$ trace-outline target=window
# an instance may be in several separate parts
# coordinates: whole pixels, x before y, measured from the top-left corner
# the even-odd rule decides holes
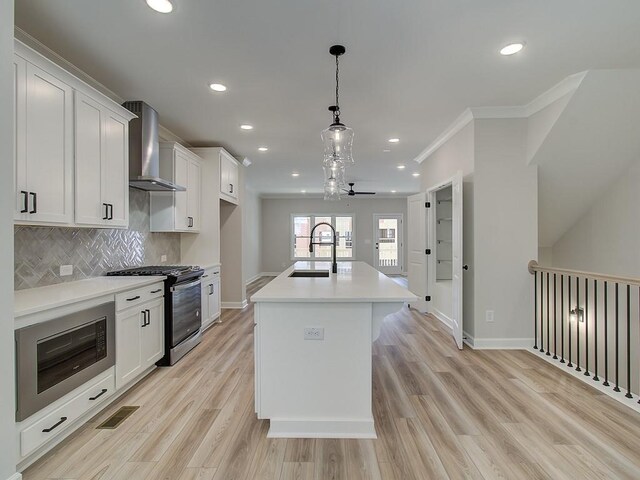
[[[314,242],[320,242],[327,243],[327,245],[315,245],[313,254],[309,252],[310,233],[313,226],[321,222],[330,223],[336,230],[338,242],[336,250],[337,259],[354,259],[354,240],[353,229],[354,219],[353,215],[326,215],[294,214],[292,218],[292,259],[302,260],[331,259],[331,253],[332,229],[326,225],[321,225],[314,231]]]

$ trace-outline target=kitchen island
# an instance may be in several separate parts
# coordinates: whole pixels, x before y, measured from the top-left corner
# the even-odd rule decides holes
[[[307,438],[376,438],[372,409],[372,342],[378,338],[384,317],[400,310],[405,303],[417,299],[414,295],[364,262],[340,262],[337,274],[329,274],[331,264],[316,262],[297,262],[250,298],[255,305],[255,408],[259,419],[270,419],[269,437]]]

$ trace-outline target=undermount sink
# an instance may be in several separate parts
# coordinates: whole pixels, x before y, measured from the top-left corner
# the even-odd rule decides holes
[[[288,277],[301,277],[312,278],[325,277],[329,277],[329,270],[294,270]]]

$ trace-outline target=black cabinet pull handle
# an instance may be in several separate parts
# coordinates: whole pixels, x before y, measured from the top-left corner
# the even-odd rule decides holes
[[[28,192],[23,190],[20,191],[21,195],[23,195],[23,207],[20,213],[27,213],[28,211]]]
[[[141,311],[143,318],[143,322],[141,326],[143,328],[147,326],[147,315],[146,310],[142,310],[144,311]]]
[[[130,298],[125,299],[128,301],[133,301],[141,298],[140,297],[138,294],[137,296]]]
[[[150,321],[151,313],[149,309],[146,309],[146,319],[147,317],[146,324],[147,326],[150,325],[151,322]]]
[[[43,433],[48,433],[52,431],[67,420],[67,417],[61,417],[59,421],[57,423],[50,427],[42,430]]]
[[[108,220],[113,220],[113,204],[107,204],[108,206]]]
[[[105,208],[105,215],[103,216],[103,220],[108,220],[109,215],[108,214],[109,208],[107,203],[103,203],[103,205]]]
[[[230,188],[230,189],[229,193],[233,193],[233,184],[229,184]]]
[[[29,192],[29,195],[32,196],[32,201],[33,199],[32,206],[32,210],[28,212],[31,214],[37,213],[37,193],[33,192]]]
[[[100,393],[94,396],[89,398],[90,401],[93,401],[97,399],[101,396],[105,394],[108,390],[106,389],[102,389]]]
[[[157,289],[150,292],[152,294],[158,293],[162,291],[162,289]]]

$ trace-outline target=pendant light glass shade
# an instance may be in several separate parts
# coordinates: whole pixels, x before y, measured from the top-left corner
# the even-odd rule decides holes
[[[343,164],[339,163],[334,163],[333,165],[323,166],[325,177],[325,186],[330,181],[336,180],[335,181],[340,188],[344,188],[346,184],[345,175],[345,168]]]
[[[324,191],[324,200],[340,200],[340,188],[338,185],[336,180],[329,180],[325,182]]]
[[[321,136],[324,147],[324,154],[325,158],[331,157],[340,159],[346,164],[354,164],[355,162],[352,153],[352,149],[354,133],[352,129],[342,124],[338,124],[334,123],[322,132]]]

